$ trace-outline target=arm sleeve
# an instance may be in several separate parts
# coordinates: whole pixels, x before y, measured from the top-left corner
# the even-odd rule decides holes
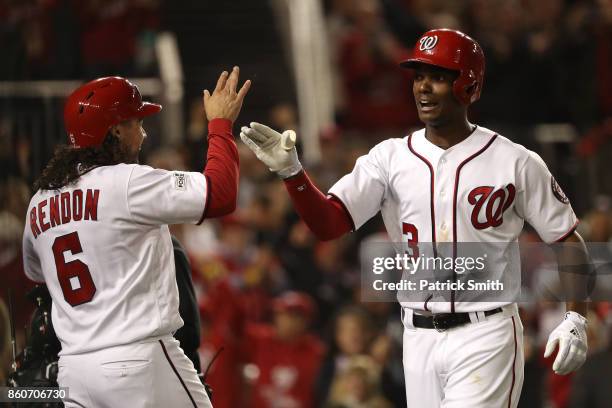
[[[209,204],[207,205],[202,218],[210,218],[222,216],[232,213],[236,207],[237,196],[239,177],[239,156],[232,132],[232,121],[225,119],[214,119],[209,123],[209,127],[207,162],[204,172],[207,181],[208,189]]]
[[[352,220],[354,229],[358,229],[366,222],[380,211],[383,202],[387,194],[388,178],[385,164],[384,144],[379,144],[372,149],[368,154],[363,156],[358,159],[352,172],[344,176],[329,190],[329,194],[333,196],[344,205]]]
[[[539,155],[530,151],[529,157],[517,177],[519,182],[516,209],[517,213],[531,225],[537,232],[542,240],[547,243],[552,243],[564,239],[575,230],[578,220],[567,198]]]
[[[34,248],[30,235],[28,231],[29,223],[26,221],[26,230],[23,235],[22,245],[23,261],[24,272],[27,278],[38,283],[44,283],[44,277],[39,259]]]
[[[321,240],[329,240],[337,238],[349,232],[353,229],[352,221],[348,213],[341,203],[333,196],[325,196],[312,182],[303,170],[297,175],[285,180],[285,185],[297,212],[317,238]]]

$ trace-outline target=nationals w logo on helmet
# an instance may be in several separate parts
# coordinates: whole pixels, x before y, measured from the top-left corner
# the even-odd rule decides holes
[[[439,36],[436,35],[432,36],[423,36],[419,41],[420,45],[419,46],[419,50],[422,51],[429,50],[433,49],[436,45],[438,41],[438,37]]]

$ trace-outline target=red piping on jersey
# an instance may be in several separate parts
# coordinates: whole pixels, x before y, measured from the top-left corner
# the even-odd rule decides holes
[[[429,169],[430,173],[430,205],[431,227],[432,231],[431,235],[433,250],[434,257],[437,257],[436,236],[435,212],[434,199],[434,183],[435,179],[434,174],[434,170],[432,164],[423,156],[416,152],[413,148],[411,143],[412,133],[408,138],[408,147],[411,152],[425,163]]]
[[[423,161],[427,166],[429,170],[430,174],[430,206],[431,228],[431,235],[433,252],[434,258],[437,258],[436,233],[435,212],[435,205],[434,201],[435,197],[435,192],[434,185],[435,179],[434,170],[432,164],[423,156],[416,152],[412,146],[411,141],[413,134],[411,133],[409,137],[407,142],[409,150],[417,157]],[[427,304],[433,296],[431,293],[430,296],[426,298],[423,307],[425,311],[429,311]]]
[[[562,236],[553,242],[558,242],[556,243],[563,241],[576,230],[577,226],[578,225],[580,221],[578,219],[574,224],[569,230],[568,232],[567,232]]]
[[[508,404],[508,408],[511,408],[512,394],[515,382],[515,364],[516,362],[517,344],[516,329],[514,316],[512,316],[513,331],[514,339],[514,354],[512,368],[512,379],[509,396]]]
[[[424,310],[429,312],[428,306],[428,302],[432,299],[433,295],[434,294],[430,294],[426,299],[424,303]]]
[[[498,134],[494,134],[484,147],[464,160],[464,161],[459,164],[456,171],[453,199],[453,264],[456,257],[457,251],[457,202],[458,188],[460,176],[460,172],[464,165],[485,151],[493,142],[497,138]],[[455,313],[455,303],[454,305],[455,292],[453,289],[451,292],[451,313]],[[453,283],[456,282],[457,276],[453,268]]]
[[[168,354],[164,344],[162,340],[158,340],[162,348],[164,354],[172,369],[178,378],[183,387],[187,394],[194,407],[197,408],[197,406],[193,398],[183,380],[175,367]]]

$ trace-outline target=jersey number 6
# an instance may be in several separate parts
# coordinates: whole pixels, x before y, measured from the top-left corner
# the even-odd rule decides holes
[[[54,240],[52,248],[56,266],[58,279],[65,299],[70,305],[74,307],[91,301],[96,292],[96,288],[87,265],[78,259],[68,262],[65,261],[64,252],[69,251],[74,255],[83,252],[77,231],[58,237]]]

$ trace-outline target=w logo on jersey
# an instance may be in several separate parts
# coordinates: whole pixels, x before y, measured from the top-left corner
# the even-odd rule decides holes
[[[516,188],[513,184],[509,184],[505,187],[494,191],[494,187],[488,186],[481,186],[473,189],[468,196],[468,202],[474,206],[471,216],[471,221],[474,227],[479,230],[491,227],[497,227],[501,225],[503,221],[503,214],[511,205],[514,200],[516,192]],[[481,216],[481,212],[485,213]],[[480,221],[484,218],[484,222]]]
[[[429,50],[433,49],[436,45],[438,41],[438,36],[433,35],[435,36],[426,36],[422,37],[419,41],[419,50],[422,51]]]

